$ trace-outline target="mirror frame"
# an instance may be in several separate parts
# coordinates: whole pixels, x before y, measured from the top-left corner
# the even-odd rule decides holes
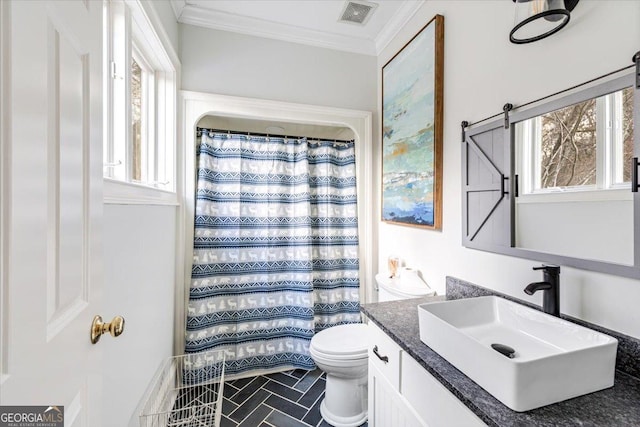
[[[628,87],[634,87],[634,106],[633,117],[635,126],[633,140],[634,140],[633,157],[640,157],[640,98],[640,88],[636,87],[634,73],[600,83],[559,98],[544,102],[523,110],[514,110],[509,114],[508,129],[504,128],[504,118],[479,126],[470,126],[467,131],[470,136],[474,136],[488,129],[495,129],[503,125],[505,147],[508,151],[509,161],[508,177],[509,181],[509,192],[508,196],[509,214],[510,241],[506,245],[486,244],[471,242],[463,230],[463,246],[475,249],[580,269],[636,279],[640,279],[640,193],[633,193],[633,230],[629,230],[633,236],[633,265],[623,264],[547,253],[538,251],[515,247],[515,198],[511,196],[515,193],[515,165],[516,123],[571,105],[618,91]],[[463,186],[466,181],[466,161],[463,154]],[[463,226],[467,222],[468,212],[463,208]],[[463,198],[467,197],[463,187]]]

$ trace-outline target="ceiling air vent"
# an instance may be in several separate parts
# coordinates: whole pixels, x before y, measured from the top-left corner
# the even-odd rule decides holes
[[[365,1],[357,1],[351,0],[346,2],[345,6],[341,15],[339,22],[351,23],[360,25],[364,25],[370,18],[374,9],[378,6],[376,3]]]

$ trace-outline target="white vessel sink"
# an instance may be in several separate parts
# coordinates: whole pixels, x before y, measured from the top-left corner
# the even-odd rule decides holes
[[[606,335],[499,297],[482,297],[429,303],[418,305],[420,339],[449,362],[508,407],[519,412],[526,411],[613,386],[614,380],[617,340]],[[511,358],[492,348],[492,344],[506,345],[516,351]]]

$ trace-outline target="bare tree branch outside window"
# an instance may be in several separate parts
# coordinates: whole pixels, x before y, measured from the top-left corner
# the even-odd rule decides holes
[[[590,100],[585,102],[567,107],[542,116],[541,171],[541,188],[563,187],[570,186],[594,185],[596,181],[596,122],[595,100]]]
[[[596,100],[592,99],[587,101],[569,106],[546,114],[541,117],[542,129],[540,174],[541,178],[540,188],[544,189],[558,187],[566,187],[592,185],[596,184],[596,169],[597,165],[596,156],[597,149],[596,132]],[[623,99],[622,118],[622,141],[615,141],[623,144],[622,150],[623,158],[623,181],[627,183],[630,179],[630,161],[633,151],[633,91],[631,87],[621,91]]]
[[[622,90],[623,102],[623,120],[622,124],[623,132],[623,182],[630,182],[631,178],[631,167],[630,163],[633,156],[633,139],[634,132],[633,109],[633,98],[634,92],[632,87]]]
[[[132,126],[132,174],[132,179],[136,181],[142,181],[141,166],[142,157],[141,148],[142,139],[141,132],[141,119],[142,97],[142,70],[138,63],[132,57],[131,68],[131,86],[130,84],[131,96]]]

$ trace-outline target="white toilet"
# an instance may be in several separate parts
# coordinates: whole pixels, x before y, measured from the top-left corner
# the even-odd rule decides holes
[[[310,344],[310,355],[318,367],[325,372],[327,377],[325,395],[320,407],[321,415],[326,422],[336,427],[354,427],[362,425],[367,419],[367,393],[368,361],[367,348],[368,342],[366,324],[345,324],[326,329],[314,335]]]
[[[362,425],[367,419],[368,346],[367,327],[363,324],[348,324],[331,327],[315,334],[310,343],[310,355],[318,367],[325,372],[327,377],[325,397],[321,403],[320,412],[325,421],[335,427],[356,427]],[[404,280],[390,279],[379,273],[376,278],[380,290],[379,297],[379,302],[433,295],[434,291],[422,280],[407,274]]]
[[[378,302],[391,301],[412,298],[423,297],[435,295],[435,291],[433,291],[423,279],[416,274],[405,274],[398,278],[390,278],[382,273],[378,273],[375,278],[378,285]]]

